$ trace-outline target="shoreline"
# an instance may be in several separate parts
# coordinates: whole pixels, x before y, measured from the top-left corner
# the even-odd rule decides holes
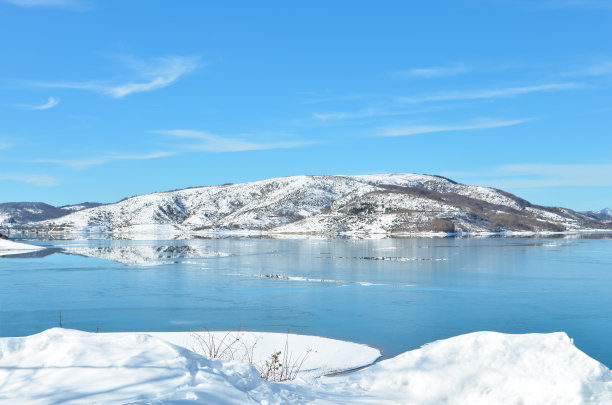
[[[337,233],[333,234],[304,232],[280,232],[245,230],[186,231],[175,229],[166,229],[149,232],[139,232],[134,230],[114,231],[109,231],[92,228],[82,228],[78,230],[67,232],[32,230],[27,229],[3,228],[1,232],[8,235],[13,239],[24,240],[107,240],[113,239],[122,240],[184,240],[241,238],[272,239],[298,239],[302,240],[313,239],[373,239],[448,238],[504,238],[539,237],[543,238],[587,235],[608,236],[612,237],[612,229],[597,229],[562,231],[510,231],[488,232],[457,232],[451,233],[429,232],[399,233]]]

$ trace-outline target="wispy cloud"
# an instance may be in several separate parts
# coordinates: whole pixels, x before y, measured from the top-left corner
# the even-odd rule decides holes
[[[21,104],[17,105],[18,107],[31,110],[45,110],[50,109],[58,105],[61,99],[53,97],[49,97],[47,101],[47,102],[44,103],[39,105],[35,105]]]
[[[90,9],[92,6],[90,2],[86,0],[0,0],[2,2],[18,6],[29,8],[41,7],[56,8],[60,8],[78,11],[82,11]]]
[[[228,138],[206,132],[181,129],[169,130],[151,131],[151,133],[166,135],[176,138],[182,138],[192,140],[192,142],[178,145],[174,144],[163,151],[159,151],[143,154],[108,153],[95,156],[63,159],[50,158],[32,160],[31,163],[56,164],[79,170],[117,161],[140,160],[149,160],[181,155],[192,151],[215,152],[235,152],[261,150],[294,148],[308,145],[313,143],[306,141],[281,141],[259,142],[246,141],[236,138]]]
[[[395,77],[407,77],[430,78],[438,77],[451,76],[457,75],[468,72],[468,68],[462,64],[456,64],[449,66],[443,66],[420,68],[415,68],[393,72],[391,75]]]
[[[507,189],[579,186],[612,186],[612,164],[512,164],[499,166],[482,171],[470,172],[445,172],[440,174],[447,176],[484,185]]]
[[[534,120],[532,118],[522,119],[506,120],[498,119],[485,118],[476,120],[469,123],[448,125],[412,125],[388,128],[384,129],[380,135],[389,137],[415,135],[420,134],[441,132],[458,131],[478,130],[504,127],[517,125]]]
[[[507,98],[533,93],[570,90],[579,89],[586,87],[583,83],[554,83],[539,85],[501,88],[477,90],[463,91],[454,91],[420,95],[412,97],[398,97],[397,101],[405,103],[416,103],[442,101],[469,100]]]
[[[612,61],[606,61],[601,63],[592,65],[578,71],[566,74],[566,75],[571,76],[595,76],[612,75]]]
[[[162,130],[152,131],[152,133],[167,135],[177,138],[191,139],[199,141],[196,143],[184,146],[190,150],[210,152],[236,152],[262,150],[277,149],[285,149],[301,147],[311,145],[313,142],[300,140],[290,141],[264,141],[256,142],[244,140],[236,137],[230,137],[222,136],[203,131],[192,130],[188,129],[174,129],[170,130]]]
[[[121,98],[135,93],[146,92],[163,88],[170,85],[186,74],[190,73],[198,66],[200,58],[196,56],[169,56],[154,59],[148,62],[129,60],[127,64],[129,68],[135,71],[138,76],[135,80],[120,84],[103,81],[69,82],[37,82],[32,84],[42,87],[72,89],[93,91],[108,96],[115,98]]]
[[[372,118],[401,116],[436,112],[458,107],[456,105],[452,107],[446,106],[429,106],[421,108],[414,108],[406,109],[404,105],[400,105],[404,109],[398,108],[395,103],[393,106],[382,108],[371,107],[353,111],[346,111],[324,112],[312,113],[312,116],[316,119],[322,121],[349,120],[354,120]]]
[[[396,116],[412,114],[415,112],[411,110],[410,111],[404,110],[405,111],[396,110],[385,110],[374,108],[365,108],[365,109],[349,112],[340,112],[318,113],[313,113],[314,118],[323,121],[325,121],[355,119],[388,116]]]
[[[75,159],[40,159],[32,161],[35,163],[43,163],[56,164],[76,169],[85,169],[90,167],[107,163],[114,161],[127,160],[146,160],[162,158],[177,155],[173,152],[159,151],[161,152],[154,152],[147,154],[113,154]]]
[[[0,150],[8,149],[12,147],[13,146],[12,142],[11,142],[8,140],[0,138]]]
[[[597,9],[612,10],[612,3],[608,0],[548,0],[543,6],[549,9],[574,8],[582,8]]]
[[[23,182],[33,184],[39,186],[54,186],[58,184],[58,181],[54,177],[45,175],[22,175],[2,174],[0,177],[0,181],[12,181]]]

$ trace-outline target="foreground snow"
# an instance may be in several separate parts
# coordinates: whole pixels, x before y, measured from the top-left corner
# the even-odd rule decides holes
[[[512,335],[492,332],[476,332],[428,344],[420,349],[407,352],[363,370],[340,379],[323,378],[321,385],[331,391],[349,394],[360,393],[372,399],[370,403],[382,402],[410,404],[464,404],[469,405],[518,404],[529,405],[612,404],[612,372],[606,367],[577,349],[570,338],[564,333]],[[351,399],[345,403],[354,403]]]
[[[609,369],[578,350],[564,333],[513,335],[490,332],[478,332],[435,342],[353,373],[337,377],[312,378],[312,373],[287,383],[272,383],[262,380],[255,368],[244,362],[212,360],[186,349],[194,341],[189,333],[91,333],[62,329],[51,329],[33,336],[14,338],[0,338],[0,404],[157,404],[255,404],[462,404],[518,404],[529,405],[612,404],[612,374]],[[321,372],[328,363],[351,365],[361,361],[370,361],[377,351],[366,346],[314,337],[290,335],[290,344],[298,351],[317,343],[320,356],[313,356],[308,367]],[[286,338],[280,334],[261,334],[261,354],[276,346]]]
[[[286,342],[292,358],[296,360],[304,358],[299,375],[303,377],[317,377],[325,375],[354,369],[374,363],[381,355],[379,350],[366,345],[314,336],[279,333],[238,331],[232,332],[213,331],[193,333],[189,332],[148,332],[147,334],[206,356],[209,352],[204,342],[208,342],[211,337],[218,341],[232,346],[233,359],[237,360],[251,356],[253,364],[262,365],[269,360],[272,353],[284,350]],[[108,336],[119,336],[130,335],[130,333],[107,333]]]
[[[8,240],[0,239],[0,256],[10,255],[15,254],[21,254],[45,249],[44,247],[15,242]]]
[[[610,370],[578,350],[564,333],[509,335],[491,332],[479,332],[435,342],[354,373],[336,377],[302,377],[290,383],[272,383],[262,380],[255,368],[244,362],[211,360],[161,338],[188,345],[189,339],[186,334],[159,334],[119,333],[97,334],[61,329],[52,329],[36,335],[18,338],[0,338],[0,404],[157,404],[255,404],[398,404],[518,404],[529,405],[612,404],[612,374]],[[328,356],[351,361],[351,349],[342,353],[335,352],[342,344],[330,349],[328,339],[316,338],[308,343],[319,343],[317,350],[328,353],[315,363]]]

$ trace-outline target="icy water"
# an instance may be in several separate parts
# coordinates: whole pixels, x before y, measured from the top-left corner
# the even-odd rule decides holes
[[[364,343],[380,348],[387,358],[432,341],[474,331],[489,330],[511,333],[566,331],[580,349],[608,366],[612,366],[612,239],[583,237],[539,239],[535,238],[430,239],[424,238],[368,240],[220,239],[181,241],[37,241],[51,248],[39,254],[0,259],[0,336],[28,335],[58,325],[60,310],[66,327],[92,331],[173,331],[211,329],[228,329],[242,323],[242,329],[310,334]]]

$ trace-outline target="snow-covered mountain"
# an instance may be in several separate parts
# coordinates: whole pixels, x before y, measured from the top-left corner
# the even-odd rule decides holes
[[[80,203],[76,204],[60,206],[59,208],[67,213],[74,212],[86,209],[100,206],[105,204],[93,202],[83,202],[85,203]]]
[[[604,209],[597,211],[589,211],[585,213],[593,216],[598,219],[605,220],[612,220],[612,209],[608,208],[604,208]]]
[[[70,205],[59,207],[40,202],[11,202],[0,204],[0,226],[23,224],[50,219],[58,218],[73,212],[98,206],[102,204],[88,202],[74,205]]]
[[[54,232],[112,232],[131,239],[138,234],[173,233],[188,237],[198,233],[223,232],[256,232],[280,234],[316,234],[333,235],[352,234],[375,235],[395,235],[429,233],[507,232],[557,232],[612,228],[611,224],[599,220],[593,216],[567,209],[537,206],[506,192],[497,189],[459,184],[449,179],[437,176],[413,174],[385,174],[353,176],[332,175],[286,177],[248,183],[194,188],[136,196],[111,204],[75,212],[60,218],[33,224],[37,229]]]

